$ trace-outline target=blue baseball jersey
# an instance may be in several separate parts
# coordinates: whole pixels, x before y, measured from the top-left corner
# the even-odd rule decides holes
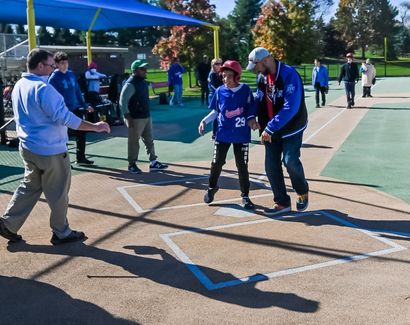
[[[256,112],[256,107],[251,89],[245,84],[240,84],[237,88],[231,89],[223,85],[217,89],[209,107],[218,113],[218,126],[216,136],[216,141],[231,143],[249,143],[251,140],[251,130],[247,123],[251,119],[255,118]]]

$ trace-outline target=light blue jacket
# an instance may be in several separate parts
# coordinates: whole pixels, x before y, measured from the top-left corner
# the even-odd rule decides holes
[[[314,87],[316,83],[320,83],[320,87],[327,87],[328,85],[328,71],[326,67],[322,65],[321,64],[319,68],[315,66],[312,71],[312,84]]]
[[[12,93],[12,97],[13,109],[16,125],[17,134],[20,140],[20,145],[24,148],[35,154],[47,156],[59,154],[67,152],[67,127],[74,129],[78,129],[81,123],[81,119],[68,110],[64,102],[64,99],[52,85],[47,82],[48,76],[40,76],[30,73],[23,73],[21,78],[16,84]]]

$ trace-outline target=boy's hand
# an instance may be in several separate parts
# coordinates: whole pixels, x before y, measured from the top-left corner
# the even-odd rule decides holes
[[[256,120],[257,119],[252,119],[248,121],[248,126],[253,130],[255,130],[260,129],[260,125],[259,124]]]
[[[205,125],[206,125],[204,121],[201,121],[198,127],[198,131],[201,136],[204,134]]]

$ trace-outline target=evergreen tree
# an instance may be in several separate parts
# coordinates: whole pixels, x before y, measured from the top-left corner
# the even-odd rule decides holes
[[[24,25],[19,24],[17,25],[16,26],[16,33],[19,34],[27,34],[27,32],[24,26]]]
[[[334,26],[332,19],[328,24],[323,27],[323,32],[322,36],[323,44],[323,50],[322,55],[329,57],[335,57],[339,56],[344,52],[347,47],[346,43],[342,38],[340,33]]]
[[[262,0],[235,0],[235,6],[232,14],[228,16],[231,25],[231,29],[233,38],[230,40],[235,44],[236,54],[240,61],[244,66],[248,61],[248,56],[254,45],[253,36],[251,31],[254,26],[261,11]]]
[[[38,33],[39,43],[42,45],[49,45],[53,44],[53,38],[51,33],[47,30],[46,26],[40,26],[39,30],[38,28]]]
[[[85,32],[78,30],[74,30],[74,31],[72,35],[73,42],[74,44],[72,45],[84,45],[86,44],[86,40]]]

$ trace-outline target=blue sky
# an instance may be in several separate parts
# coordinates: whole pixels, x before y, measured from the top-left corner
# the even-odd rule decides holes
[[[216,5],[216,11],[218,15],[222,17],[226,17],[233,9],[235,5],[235,1],[233,0],[210,0],[210,3]],[[403,2],[405,0],[390,0],[390,3],[399,8],[399,4]],[[335,4],[333,10],[336,10],[338,2],[339,1],[335,1]],[[333,12],[332,11],[329,15],[333,14]]]

